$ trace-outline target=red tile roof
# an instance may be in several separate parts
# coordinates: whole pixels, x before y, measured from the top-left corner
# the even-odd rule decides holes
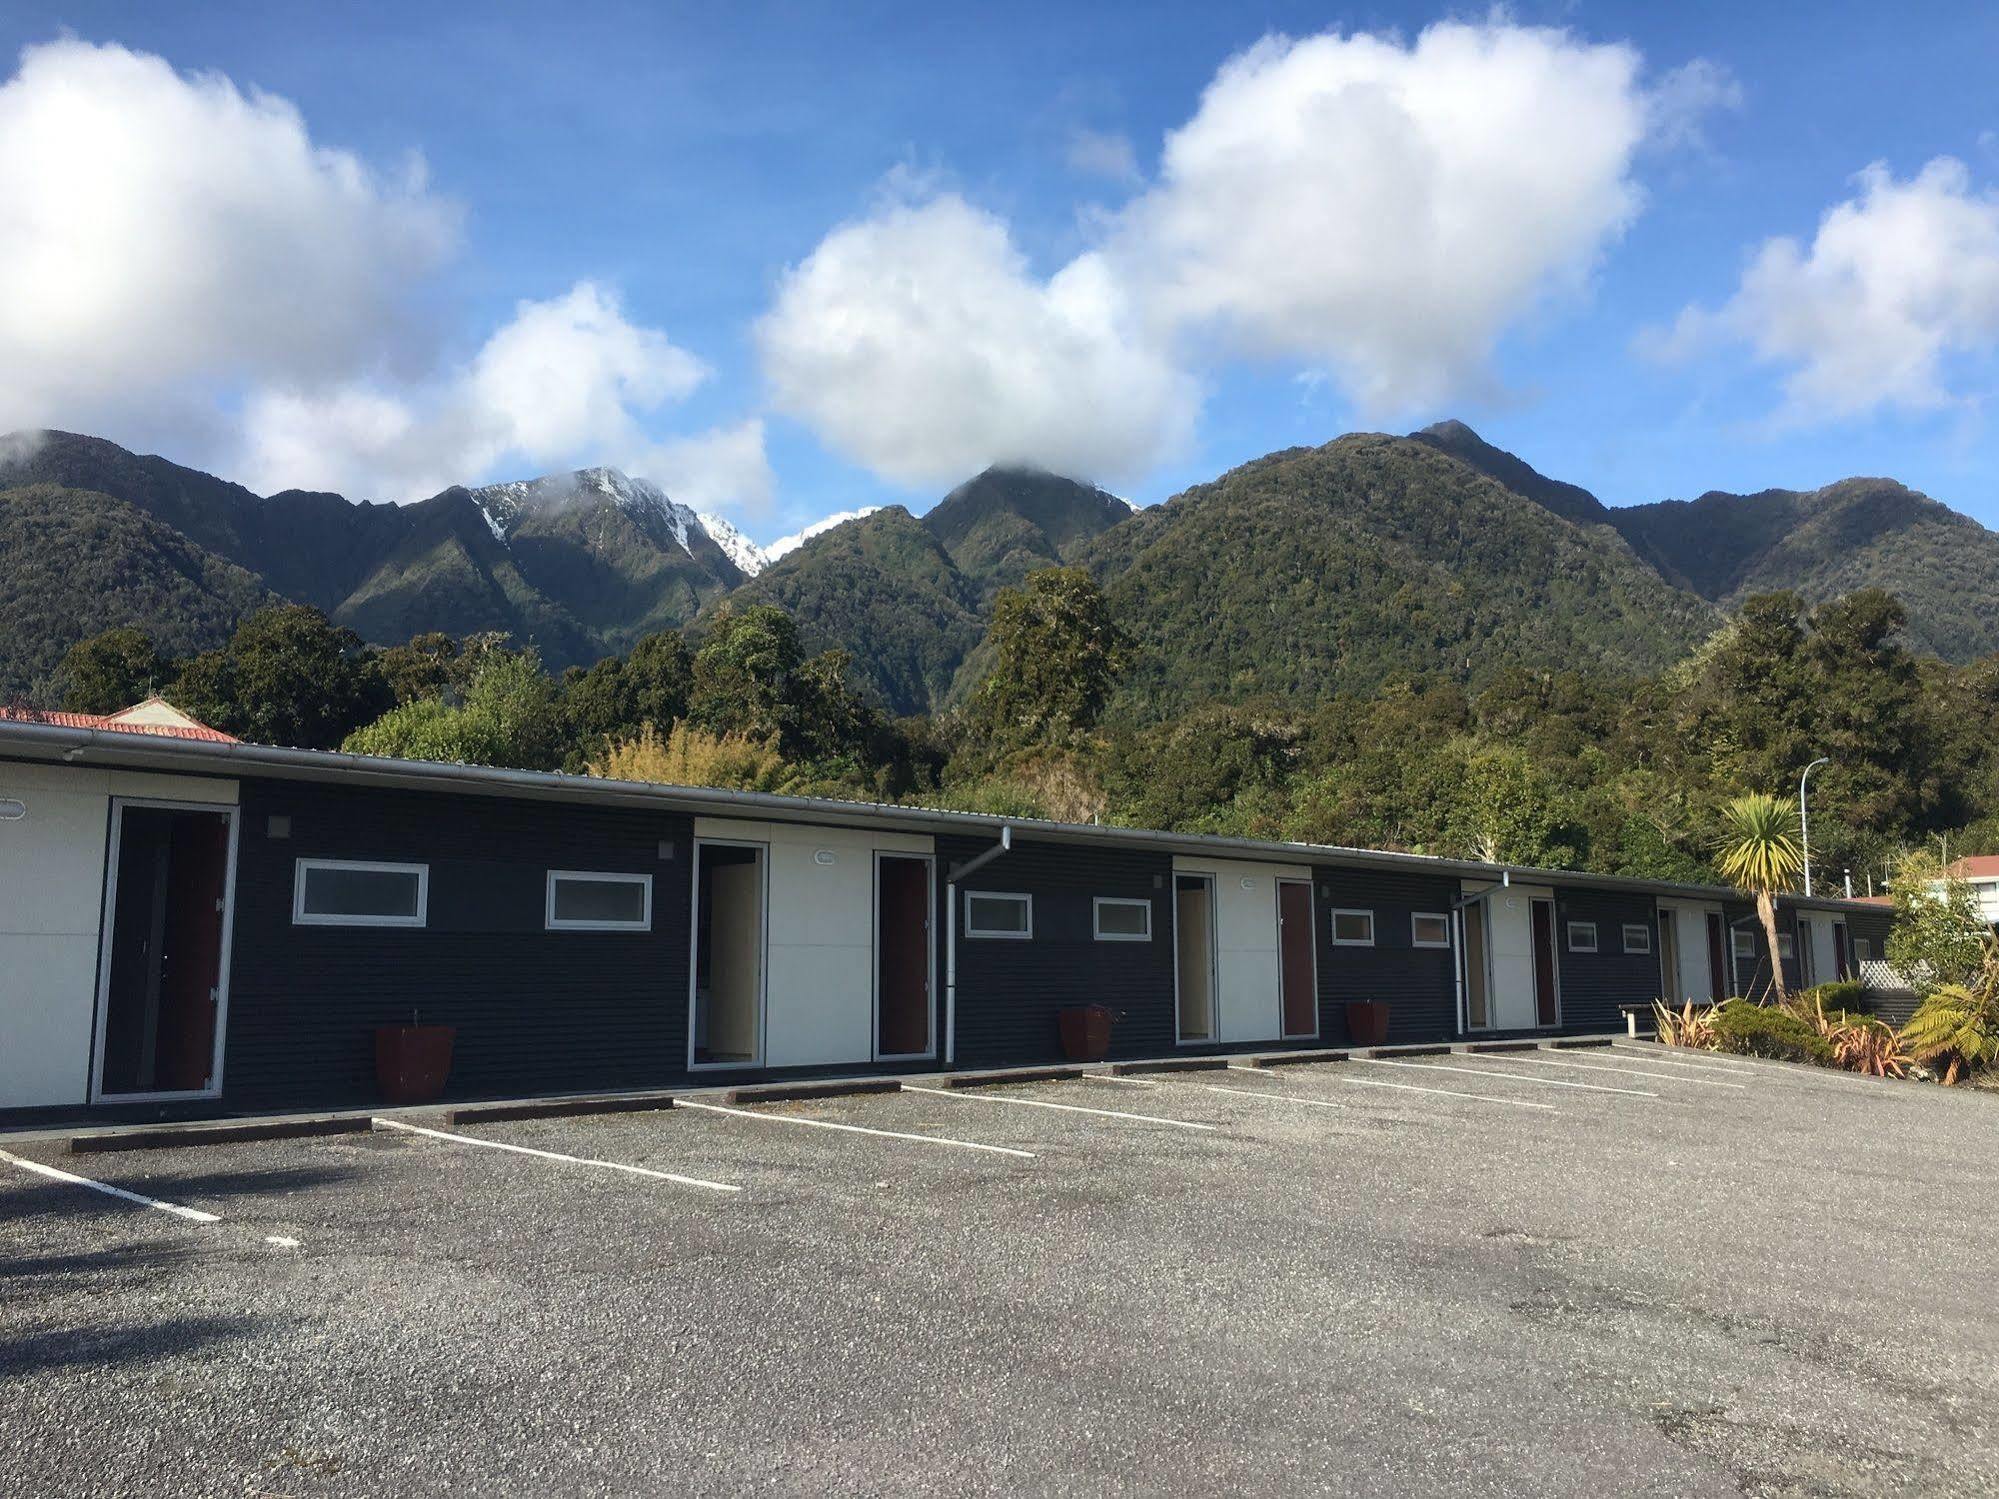
[[[240,742],[234,737],[206,725],[157,698],[151,698],[112,715],[98,715],[0,704],[0,720],[48,724],[61,727],[101,730],[223,743]],[[151,710],[150,718],[133,718],[142,710]]]
[[[1988,878],[1999,877],[1999,855],[1963,856],[1948,866],[1948,873],[1953,877],[1960,879]]]

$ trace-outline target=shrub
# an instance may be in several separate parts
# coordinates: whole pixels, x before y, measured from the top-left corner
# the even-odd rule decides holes
[[[1715,1050],[1713,1007],[1698,1007],[1689,999],[1677,1010],[1659,1001],[1654,1001],[1655,1028],[1658,1040],[1663,1044],[1694,1049]]]
[[[1817,985],[1801,997],[1806,1007],[1816,1007],[1827,1012],[1842,1011],[1858,1014],[1870,1013],[1872,1001],[1865,984],[1857,980],[1837,980]]]
[[[1942,1081],[1949,1086],[1962,1076],[1999,1064],[1999,986],[1982,981],[1969,985],[1948,984],[1937,987],[1921,1003],[1901,1033],[1901,1039],[1916,1060],[1930,1067],[1944,1067]]]
[[[1814,1025],[1787,1009],[1757,1005],[1740,998],[1727,1001],[1714,1012],[1712,1026],[1716,1051],[1827,1066],[1834,1064],[1833,1047]]]

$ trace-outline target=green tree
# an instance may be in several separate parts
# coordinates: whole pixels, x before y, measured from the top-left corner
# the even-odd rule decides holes
[[[61,704],[68,711],[106,715],[142,701],[165,681],[171,670],[147,632],[133,627],[121,627],[102,632],[72,646],[63,657],[57,674],[62,686]]]
[[[1478,749],[1465,763],[1453,802],[1446,834],[1459,849],[1483,861],[1556,868],[1574,867],[1580,860],[1582,839],[1563,791],[1526,753],[1503,746]]]
[[[736,735],[755,741],[790,742],[796,736],[794,677],[803,661],[796,624],[784,610],[772,605],[758,605],[739,611],[723,606],[694,657],[687,717],[694,725],[716,735]]]
[[[373,722],[349,734],[342,747],[350,753],[540,770],[554,769],[561,759],[564,742],[556,689],[533,651],[487,651],[473,681],[456,704],[443,697],[419,699],[393,708]]]
[[[1897,863],[1890,888],[1895,918],[1883,950],[1888,963],[1922,994],[1943,985],[1969,985],[1982,966],[1986,931],[1976,894],[1968,883],[1952,874],[1948,866],[1924,849],[1907,851]]]
[[[972,719],[996,749],[1064,741],[1095,726],[1127,665],[1128,645],[1096,583],[1083,567],[1048,568],[1029,575],[1022,586],[999,592],[986,638],[994,664],[974,696]]]
[[[467,677],[465,657],[458,641],[442,631],[417,634],[405,645],[389,647],[376,652],[376,666],[396,705],[423,699],[442,697],[448,690],[464,686]]]
[[[1722,876],[1753,899],[1766,939],[1775,990],[1780,1004],[1787,998],[1776,918],[1776,895],[1791,888],[1802,869],[1802,855],[1790,831],[1798,822],[1797,804],[1761,793],[1752,793],[1733,799],[1722,808],[1723,830],[1718,841],[1717,867]]]
[[[338,745],[354,727],[378,715],[391,700],[388,688],[354,631],[333,625],[319,609],[289,603],[259,611],[240,625],[223,651],[206,653],[185,663],[167,695],[188,713],[255,743],[320,748]]]

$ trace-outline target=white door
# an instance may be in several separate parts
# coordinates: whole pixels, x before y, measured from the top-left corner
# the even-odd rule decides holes
[[[1538,1025],[1535,978],[1536,962],[1532,918],[1535,899],[1552,900],[1552,891],[1522,886],[1492,887],[1484,903],[1487,911],[1488,965],[1492,1028],[1507,1030],[1533,1029]]]
[[[1805,981],[1807,986],[1830,982],[1838,978],[1839,970],[1834,924],[1828,917],[1818,916],[1801,920],[1800,924],[1809,963],[1809,974]]]
[[[1216,1039],[1226,1042],[1275,1041],[1283,1037],[1282,991],[1278,911],[1278,881],[1286,879],[1310,880],[1309,868],[1235,861],[1176,861],[1176,873],[1200,873],[1212,876],[1215,905],[1214,925],[1219,986]]]
[[[1661,996],[1674,1006],[1690,1001],[1698,1005],[1714,1001],[1707,923],[1708,912],[1719,914],[1719,907],[1677,902],[1660,902],[1662,921],[1670,921],[1677,955],[1677,982],[1671,993]]]

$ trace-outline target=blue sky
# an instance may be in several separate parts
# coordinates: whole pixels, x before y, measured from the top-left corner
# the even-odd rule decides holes
[[[1503,15],[1390,7],[13,4],[0,15],[9,57],[65,36],[161,59],[293,106],[312,146],[349,154],[386,183],[421,155],[425,216],[385,230],[373,218],[350,262],[298,278],[326,306],[362,285],[375,300],[348,321],[352,336],[262,345],[266,313],[195,362],[141,345],[116,370],[64,389],[17,391],[0,424],[76,426],[254,480],[343,487],[350,474],[391,498],[444,472],[471,481],[593,458],[642,466],[766,538],[836,509],[899,500],[921,511],[971,455],[1041,457],[1149,503],[1273,448],[1457,415],[1542,469],[1615,503],[1891,474],[1998,525],[1999,245],[1987,246],[1999,178],[1999,11],[1987,6],[1517,5]],[[1453,15],[1481,28],[1568,33],[1546,49],[1576,75],[1628,48],[1630,79],[1619,88],[1577,82],[1576,137],[1639,133],[1611,162],[1578,147],[1541,240],[1496,200],[1428,274],[1456,289],[1490,271],[1482,247],[1522,269],[1474,300],[1493,331],[1441,358],[1392,346],[1435,302],[1421,279],[1367,262],[1366,239],[1325,272],[1388,276],[1392,316],[1271,288],[1310,245],[1238,260],[1213,232],[1233,168],[1168,183],[1161,141],[1202,114],[1204,92],[1232,57],[1273,35],[1372,34],[1396,81],[1424,29]],[[991,336],[992,362],[1036,360],[1053,403],[899,351],[906,311],[870,301],[879,285],[935,272],[975,309],[1020,292],[1022,350]],[[578,411],[573,422],[474,419],[473,388],[518,391],[497,353],[479,362],[525,301],[585,329],[611,410]],[[1897,255],[1922,262],[1935,221],[1949,266],[1910,265],[1937,280],[1915,309],[1856,326],[1833,247],[1814,257],[1822,217],[1854,205],[1862,291],[1904,279]],[[1084,336],[1046,370],[1040,318],[1065,316],[1065,267],[1109,265],[1116,334]],[[1240,180],[1332,198],[1362,190],[1365,162],[1279,159]],[[28,352],[60,362],[101,309],[40,331]],[[1279,109],[1281,48],[1241,107]],[[1746,289],[1745,270],[1779,236],[1800,247]],[[1250,202],[1243,223],[1283,229],[1296,206]],[[1157,250],[1157,225],[1194,224],[1179,260]],[[874,228],[799,277],[841,225]],[[827,329],[861,327],[869,348],[826,347]],[[344,242],[343,209],[311,231]]]

